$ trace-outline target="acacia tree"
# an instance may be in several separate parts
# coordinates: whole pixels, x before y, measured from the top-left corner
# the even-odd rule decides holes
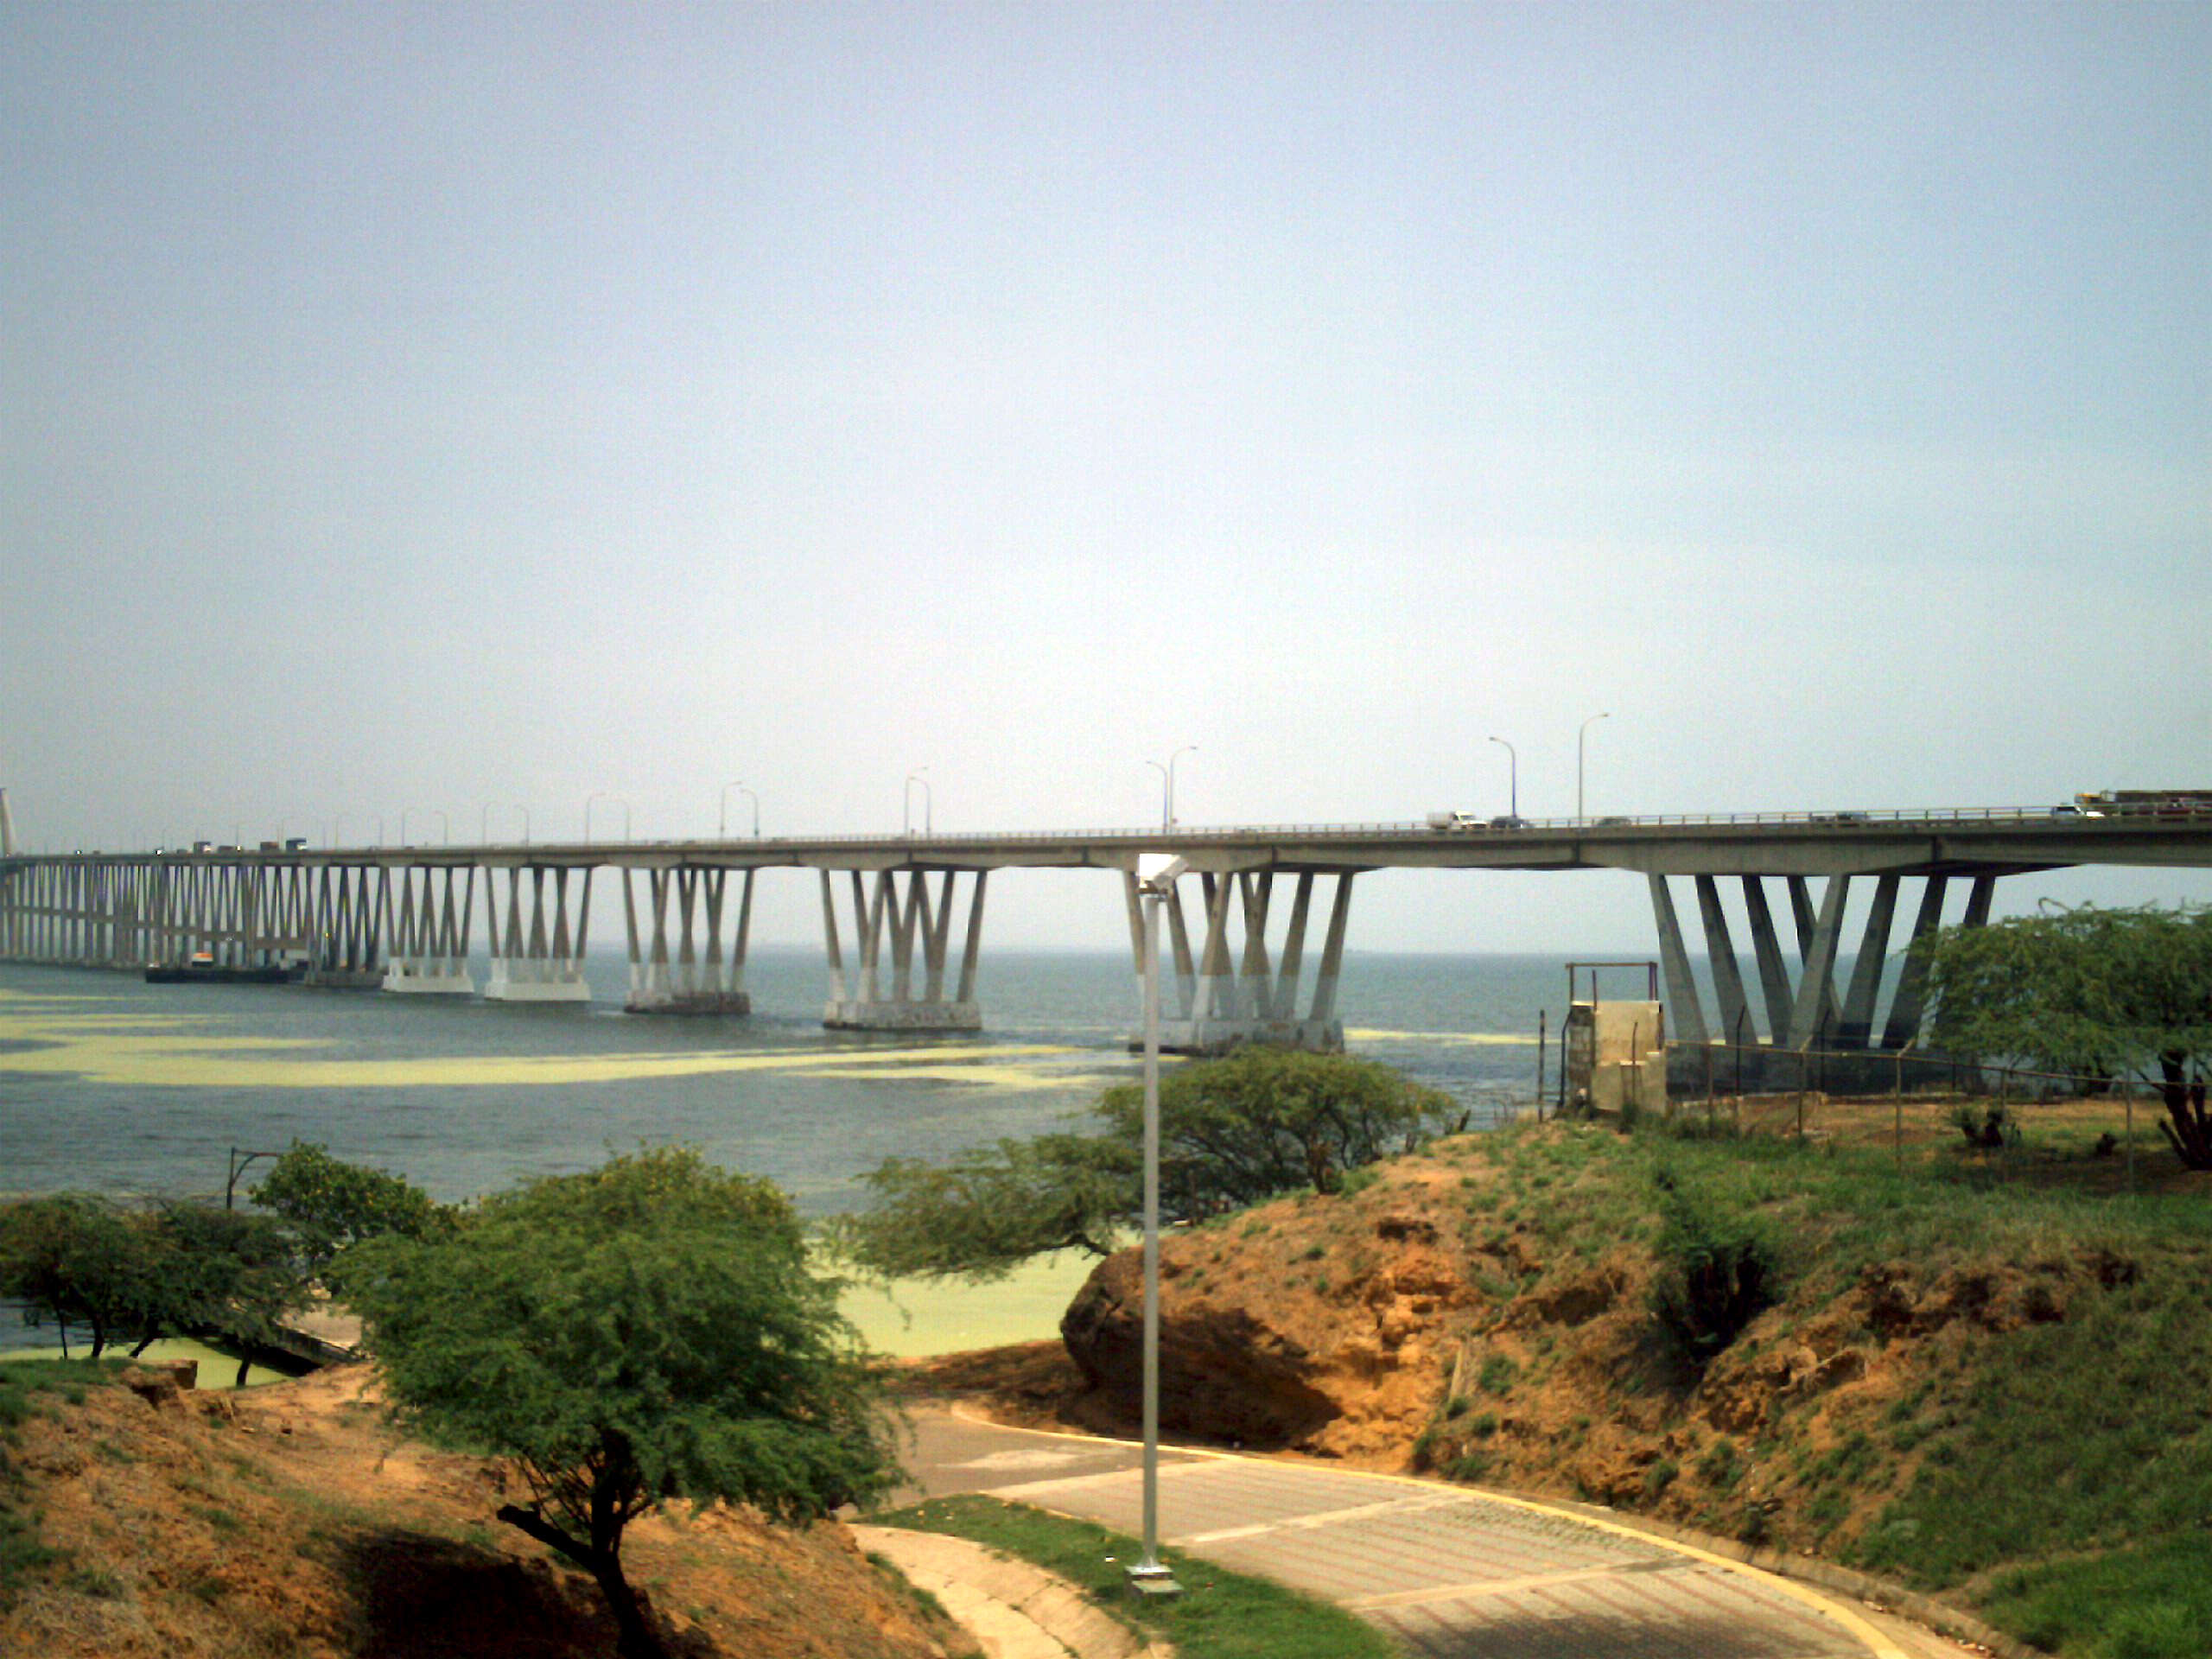
[[[2159,1125],[2179,1158],[2189,1168],[2212,1169],[2212,1117],[2207,1117],[2204,1078],[2212,1060],[2212,907],[2105,909],[2085,905],[1973,928],[1947,928],[1936,936],[1930,950],[1929,987],[1936,1007],[1930,1040],[1940,1048],[1979,1061],[2015,1061],[2088,1079],[2133,1077],[2157,1082],[2167,1115]]]
[[[90,1194],[61,1194],[15,1203],[0,1211],[0,1292],[23,1302],[25,1319],[35,1324],[53,1320],[66,1353],[72,1325],[89,1332],[91,1357],[99,1358],[109,1346],[130,1343],[133,1357],[162,1336],[190,1334],[232,1344],[244,1354],[270,1341],[283,1316],[301,1304],[303,1288],[280,1226],[270,1218],[228,1212],[199,1202],[176,1201],[149,1210],[127,1210]],[[249,1360],[241,1357],[238,1376],[243,1382]]]
[[[861,1267],[880,1274],[998,1279],[1032,1256],[1071,1247],[1103,1256],[1141,1217],[1142,1089],[1135,1084],[1110,1089],[1092,1109],[1103,1133],[1056,1132],[1025,1141],[1007,1139],[938,1165],[893,1158],[863,1178],[876,1199],[872,1210],[842,1218],[832,1231],[840,1248]],[[1219,1059],[1196,1062],[1164,1073],[1160,1085],[1162,1216],[1172,1221],[1194,1220],[1302,1186],[1323,1192],[1337,1191],[1344,1173],[1452,1127],[1454,1102],[1375,1061],[1248,1045]]]
[[[802,1230],[788,1201],[770,1182],[709,1167],[693,1152],[666,1149],[614,1159],[595,1172],[546,1179],[486,1200],[441,1236],[386,1236],[358,1244],[348,1256],[346,1288],[397,1414],[435,1439],[504,1454],[529,1490],[529,1503],[501,1505],[496,1515],[592,1574],[615,1621],[625,1659],[650,1659],[664,1651],[642,1599],[623,1574],[620,1547],[628,1522],[669,1500],[747,1502],[781,1522],[804,1522],[884,1491],[896,1477],[875,1372],[836,1306],[836,1285],[809,1272]]]
[[[333,1262],[350,1245],[389,1233],[416,1237],[450,1224],[450,1213],[403,1177],[334,1158],[322,1145],[295,1140],[248,1195],[251,1202],[284,1219],[312,1276],[326,1277]]]
[[[89,1332],[91,1357],[99,1358],[111,1341],[127,1341],[160,1322],[155,1304],[162,1292],[162,1248],[141,1218],[91,1194],[61,1194],[16,1202],[0,1212],[0,1292],[21,1302],[25,1322],[35,1325],[52,1319],[67,1357],[72,1324]]]

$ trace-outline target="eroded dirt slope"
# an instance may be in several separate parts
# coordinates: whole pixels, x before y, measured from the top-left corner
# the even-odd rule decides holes
[[[352,1367],[238,1395],[180,1394],[168,1379],[142,1375],[136,1386],[94,1389],[74,1408],[55,1401],[22,1425],[13,1454],[46,1543],[67,1551],[0,1620],[0,1652],[76,1659],[373,1659],[433,1654],[457,1659],[601,1659],[614,1644],[591,1583],[491,1517],[505,1492],[497,1466],[407,1441],[382,1424],[367,1367]],[[688,1659],[938,1659],[973,1651],[966,1638],[863,1558],[842,1525],[794,1534],[743,1514],[718,1510],[637,1522],[626,1542],[626,1564]]]

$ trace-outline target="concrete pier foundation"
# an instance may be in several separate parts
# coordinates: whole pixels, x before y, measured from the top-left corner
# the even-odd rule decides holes
[[[738,912],[727,971],[722,958],[722,932],[729,868],[675,868],[622,870],[631,979],[626,1012],[689,1015],[745,1015],[751,1012],[751,998],[743,986],[756,872],[743,869]],[[651,925],[642,932],[634,877],[643,876],[645,915]],[[677,936],[671,950],[670,920],[673,908]]]
[[[588,1002],[592,995],[583,971],[592,867],[516,865],[486,869],[486,883],[491,929],[489,975],[484,994],[487,1001],[521,1002]],[[570,906],[570,876],[582,873],[573,914]],[[504,906],[495,883],[503,869],[506,879]]]
[[[820,873],[830,991],[822,1022],[828,1028],[865,1031],[969,1032],[982,1029],[976,984],[988,871],[974,871],[961,961],[956,987],[947,995],[950,935],[956,906],[957,871],[943,870],[938,893],[932,901],[929,870],[876,870],[872,887],[861,871],[849,871],[857,960],[849,988],[839,935],[832,873]],[[918,949],[924,975],[918,990],[913,973]],[[887,947],[889,984],[885,984]]]
[[[477,987],[467,964],[475,873],[473,866],[404,868],[398,872],[397,910],[387,888],[385,925],[391,950],[381,982],[384,990],[407,995],[473,995]]]
[[[1255,1042],[1323,1052],[1341,1051],[1344,1033],[1335,1008],[1354,872],[1338,872],[1310,1001],[1302,1014],[1298,1007],[1316,872],[1299,873],[1279,962],[1271,957],[1268,935],[1275,871],[1195,872],[1205,930],[1195,957],[1180,877],[1161,899],[1173,962],[1175,995],[1171,1011],[1163,1009],[1160,1041],[1163,1052],[1217,1055],[1241,1043]],[[1136,875],[1125,873],[1125,893],[1140,982],[1144,972],[1141,893]],[[1231,950],[1232,923],[1242,931],[1242,950]]]

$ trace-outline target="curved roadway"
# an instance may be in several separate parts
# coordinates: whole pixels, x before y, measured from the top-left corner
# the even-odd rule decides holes
[[[1959,1659],[1968,1650],[1853,1602],[1681,1544],[1537,1503],[1438,1483],[1273,1459],[1169,1447],[1160,1454],[1161,1545],[1346,1605],[1424,1659]],[[911,1500],[962,1492],[984,1492],[1137,1534],[1141,1529],[1141,1450],[1129,1443],[989,1425],[935,1402],[915,1408]]]

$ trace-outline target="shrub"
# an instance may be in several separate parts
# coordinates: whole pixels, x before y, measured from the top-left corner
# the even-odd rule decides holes
[[[1652,1310],[1669,1343],[1688,1364],[1699,1368],[1731,1344],[1758,1313],[1776,1301],[1779,1276],[1778,1251],[1756,1217],[1719,1199],[1681,1188],[1663,1169],[1658,1176],[1663,1224],[1658,1246],[1662,1270],[1652,1293]]]

